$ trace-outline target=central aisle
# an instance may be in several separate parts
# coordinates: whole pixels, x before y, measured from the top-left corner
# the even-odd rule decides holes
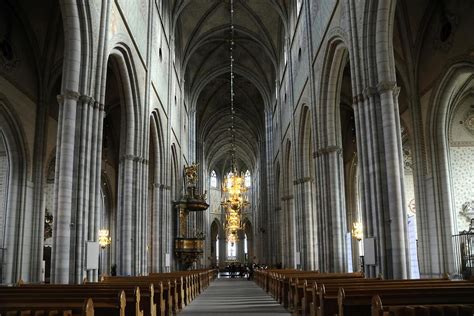
[[[216,279],[205,291],[187,306],[183,310],[180,315],[250,315],[290,315],[287,311],[270,296],[253,282],[245,279]]]

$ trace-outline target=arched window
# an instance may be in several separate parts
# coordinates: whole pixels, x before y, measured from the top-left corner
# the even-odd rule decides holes
[[[232,179],[233,173],[234,172],[229,172],[227,175],[225,182],[225,185],[227,189],[230,189],[232,186],[232,181],[229,180]]]
[[[213,170],[212,170],[210,178],[210,185],[212,188],[216,188],[217,186],[217,176],[215,171]]]
[[[227,244],[227,259],[230,260],[235,260],[236,258],[236,243],[228,241]]]
[[[251,185],[251,176],[249,170],[247,170],[245,174],[245,185],[246,187],[250,187]]]

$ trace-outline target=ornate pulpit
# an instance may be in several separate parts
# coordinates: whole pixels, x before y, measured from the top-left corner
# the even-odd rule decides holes
[[[193,236],[189,236],[188,227],[188,216],[190,212],[201,212],[206,210],[209,206],[206,202],[206,193],[202,194],[198,193],[196,185],[198,177],[197,169],[198,165],[196,164],[191,164],[190,166],[184,167],[185,186],[186,190],[182,197],[179,201],[174,202],[174,206],[177,212],[178,218],[178,235],[175,239],[174,248],[175,257],[184,269],[188,269],[203,255],[205,243],[205,237],[202,232]]]

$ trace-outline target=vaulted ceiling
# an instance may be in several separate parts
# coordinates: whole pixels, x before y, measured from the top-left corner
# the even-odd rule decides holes
[[[176,46],[178,51],[185,80],[185,87],[190,108],[196,111],[197,129],[197,141],[203,143],[204,156],[210,169],[224,171],[229,168],[229,160],[231,149],[230,76],[230,0],[183,0],[176,1],[173,8]],[[278,62],[280,56],[289,0],[234,0],[234,63],[235,153],[240,169],[248,168],[253,169],[258,161],[260,143],[265,141],[264,115],[265,109],[270,107],[271,98],[274,92]]]

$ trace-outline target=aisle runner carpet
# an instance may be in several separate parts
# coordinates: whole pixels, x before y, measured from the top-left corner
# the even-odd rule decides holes
[[[239,315],[291,315],[269,295],[253,282],[245,279],[217,279],[199,296],[178,315],[230,315],[234,316]]]

